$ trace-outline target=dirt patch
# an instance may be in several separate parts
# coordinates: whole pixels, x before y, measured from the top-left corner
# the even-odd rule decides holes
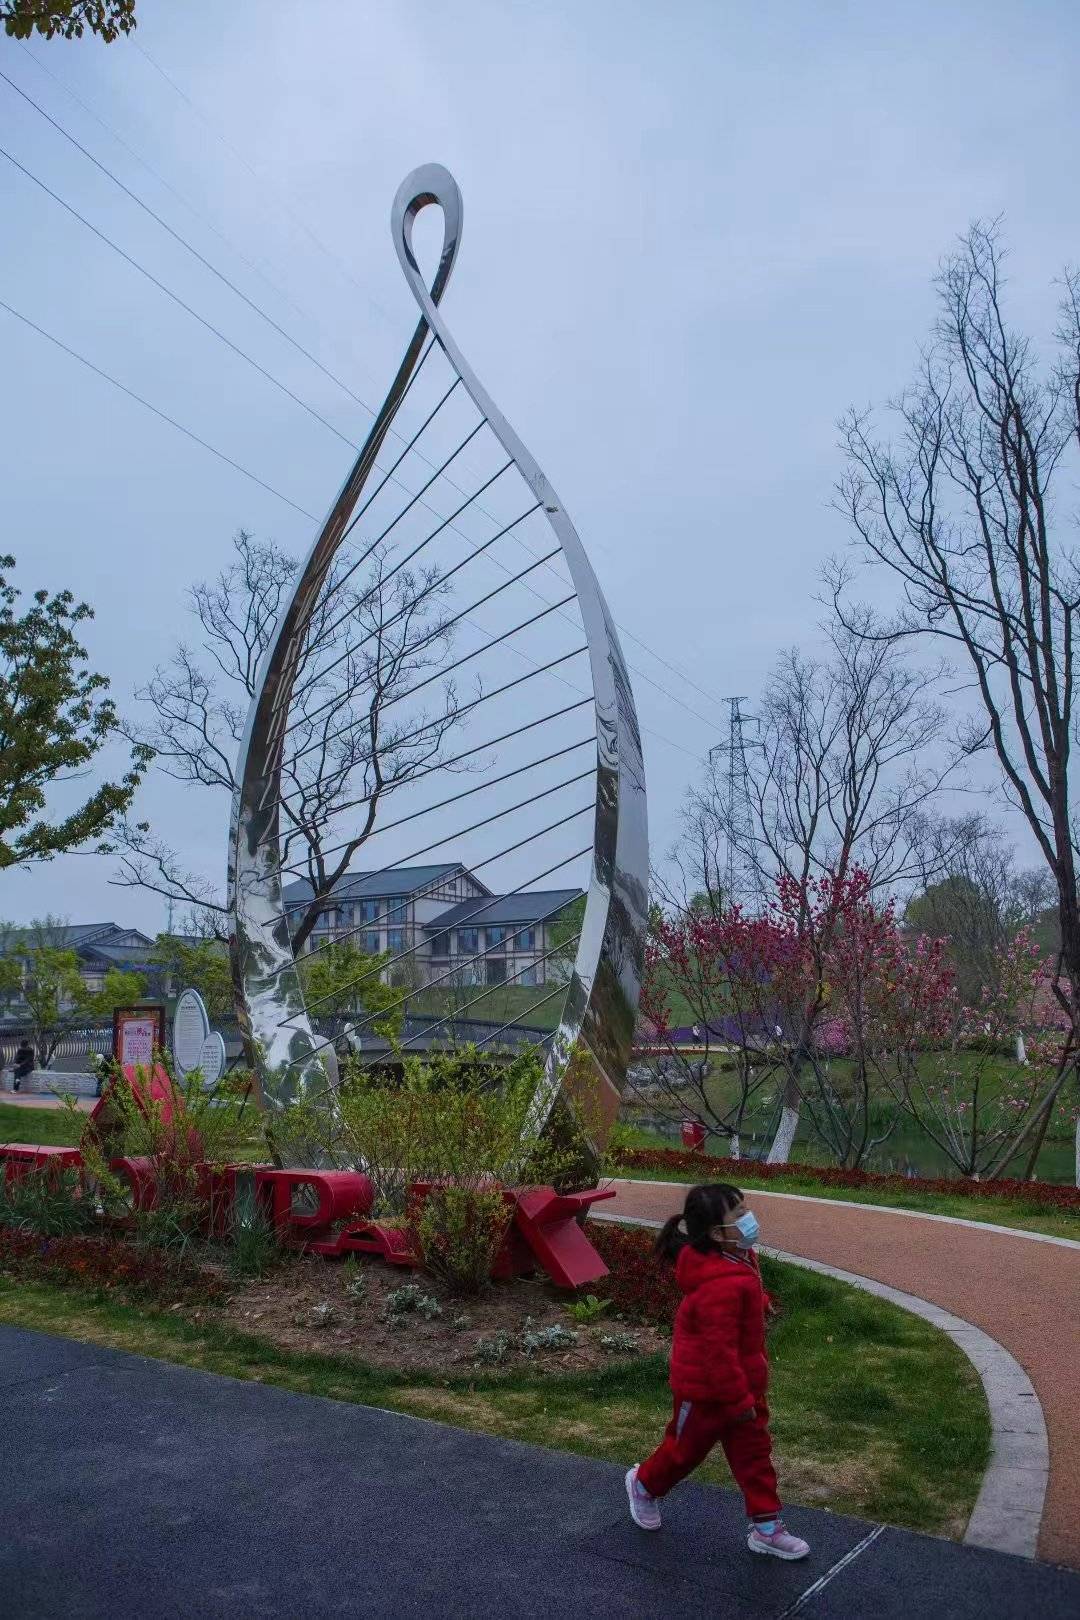
[[[477,1297],[455,1297],[431,1277],[366,1258],[353,1266],[313,1256],[290,1259],[266,1278],[237,1287],[223,1306],[222,1319],[231,1327],[262,1338],[287,1351],[354,1355],[369,1364],[402,1372],[461,1373],[474,1369],[570,1373],[585,1372],[635,1356],[668,1351],[668,1341],[653,1327],[619,1321],[611,1308],[588,1324],[575,1321],[567,1308],[574,1300],[538,1277],[496,1284]],[[402,1310],[401,1291],[411,1285],[436,1305]],[[637,1350],[605,1349],[602,1338],[631,1334]],[[528,1354],[524,1336],[553,1337],[556,1343],[540,1343]],[[561,1344],[554,1328],[576,1336]]]
[[[868,1449],[862,1456],[825,1460],[792,1450],[775,1451],[773,1460],[783,1490],[791,1499],[807,1505],[829,1505],[839,1497],[846,1501],[869,1498],[879,1483],[881,1471],[881,1459]]]

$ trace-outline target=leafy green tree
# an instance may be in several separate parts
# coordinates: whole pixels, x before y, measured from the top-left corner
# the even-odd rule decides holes
[[[370,1019],[364,1026],[363,1033],[374,1033],[392,1041],[399,1036],[404,1012],[401,987],[383,982],[381,972],[389,959],[384,955],[375,956],[364,953],[350,939],[329,943],[317,953],[300,958],[300,970],[306,1003],[313,1016],[319,1019],[347,1017],[352,1021]]]
[[[189,938],[177,935],[162,934],[157,937],[151,962],[165,973],[171,981],[174,994],[185,988],[193,988],[201,995],[212,1022],[232,1018],[234,1008],[230,965],[227,947],[224,942],[216,938]]]
[[[94,615],[87,603],[76,604],[71,592],[34,592],[33,606],[20,615],[15,609],[20,593],[0,573],[0,868],[52,858],[105,834],[130,803],[151,752],[144,744],[133,745],[130,769],[119,782],[104,782],[75,811],[56,821],[43,814],[48,788],[85,768],[118,727],[113,702],[101,695],[108,688],[107,678],[86,668],[87,653],[77,638],[77,626]],[[14,557],[0,557],[0,569],[14,567]]]
[[[15,953],[14,948],[17,931],[12,923],[0,921],[0,1008],[7,1008],[20,990],[22,982],[22,964]]]
[[[0,13],[7,35],[19,39],[28,39],[36,32],[49,39],[59,35],[66,39],[81,38],[87,28],[107,43],[136,29],[135,0],[0,0]]]
[[[47,1066],[64,1036],[74,1028],[108,1017],[116,1007],[137,1002],[146,991],[143,976],[111,967],[105,975],[100,991],[91,991],[82,980],[78,955],[64,944],[63,928],[51,917],[33,923],[15,947],[20,969],[22,999],[26,1005],[32,1041],[40,1065]]]

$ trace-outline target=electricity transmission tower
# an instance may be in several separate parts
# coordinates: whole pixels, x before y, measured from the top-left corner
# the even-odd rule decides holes
[[[726,846],[725,898],[728,905],[763,901],[763,891],[759,867],[753,856],[754,836],[750,797],[746,739],[743,725],[755,722],[740,709],[746,696],[732,696],[724,699],[729,709],[728,741],[709,750],[710,761],[717,753],[727,757],[724,787],[724,809]]]

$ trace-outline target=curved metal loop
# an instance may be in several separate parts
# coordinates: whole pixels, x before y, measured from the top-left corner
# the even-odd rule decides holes
[[[453,268],[460,245],[463,223],[463,203],[459,187],[451,174],[442,165],[428,164],[414,170],[399,187],[392,206],[391,227],[394,243],[407,277],[415,292],[417,286],[423,287],[432,306],[438,306]],[[412,247],[413,225],[422,208],[435,204],[442,212],[444,236],[439,262],[431,287],[427,289]]]
[[[282,742],[304,637],[332,560],[387,432],[414,375],[429,330],[481,414],[532,490],[561,547],[574,586],[587,639],[595,706],[597,751],[593,862],[585,913],[559,1028],[549,1050],[545,1080],[536,1104],[541,1124],[563,1100],[599,1135],[614,1116],[629,1059],[646,931],[649,873],[645,785],[641,741],[629,678],[613,622],[579,537],[544,473],[476,378],[441,317],[439,306],[460,247],[463,213],[460,189],[446,168],[431,163],[412,172],[397,191],[390,220],[396,250],[421,316],[383,407],[302,568],[265,657],[241,747],[230,837],[231,950],[238,1018],[259,1072],[265,1104],[279,1111],[304,1098],[325,1098],[327,1109],[334,1106],[323,1059],[333,1060],[314,1034],[303,997],[283,902],[278,837]],[[413,225],[422,209],[433,204],[443,212],[443,246],[430,287],[423,277],[413,249]]]

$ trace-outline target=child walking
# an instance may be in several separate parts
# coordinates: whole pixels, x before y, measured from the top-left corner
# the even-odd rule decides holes
[[[670,1367],[674,1412],[661,1444],[648,1459],[627,1473],[626,1484],[633,1520],[643,1530],[659,1530],[661,1522],[658,1500],[695,1469],[719,1442],[746,1503],[749,1550],[789,1561],[808,1555],[808,1544],[784,1528],[772,1461],[766,1395],[768,1368],[765,1346],[765,1315],[770,1303],[752,1250],[760,1228],[736,1187],[715,1183],[691,1188],[682,1215],[670,1218],[657,1238],[656,1253],[676,1264],[676,1280],[684,1296],[676,1313]]]

